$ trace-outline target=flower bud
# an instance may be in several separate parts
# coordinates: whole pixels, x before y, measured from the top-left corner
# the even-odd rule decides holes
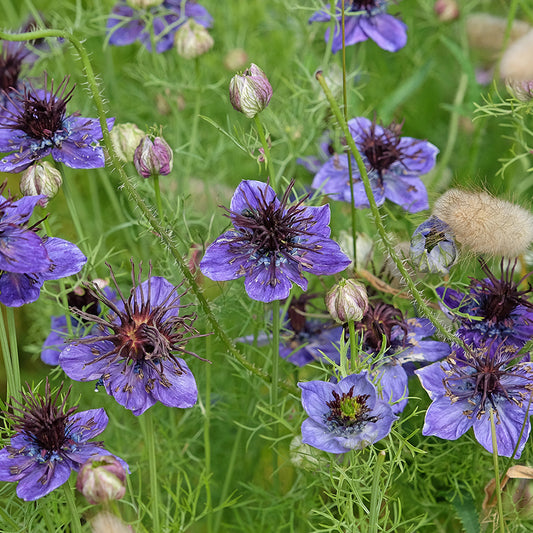
[[[229,89],[230,100],[233,107],[249,118],[253,118],[267,106],[272,95],[272,87],[264,73],[257,65],[253,64],[241,74],[235,75],[230,82]]]
[[[132,162],[135,150],[141,141],[145,134],[138,126],[133,123],[116,124],[110,132],[111,140],[119,158],[124,162]]]
[[[455,262],[457,255],[457,249],[451,228],[450,226],[435,216],[432,216],[416,229],[411,239],[410,254],[411,259],[417,269],[422,272],[448,274],[450,268]]]
[[[123,522],[119,517],[114,515],[107,511],[102,511],[90,519],[91,529],[92,533],[134,533],[133,527]]]
[[[500,75],[502,79],[510,78],[516,80],[525,81],[533,79],[533,62],[531,59],[533,55],[533,30],[531,30],[520,38],[515,41],[506,49],[501,58],[500,63]]]
[[[241,48],[236,48],[229,51],[226,55],[224,59],[224,65],[228,70],[232,71],[239,70],[245,67],[248,61],[248,56],[245,50]]]
[[[533,99],[533,80],[524,80],[524,81],[507,78],[505,82],[508,93],[513,96],[518,100],[522,102],[527,102]]]
[[[85,462],[81,467],[77,476],[76,487],[85,497],[89,503],[93,505],[123,498],[125,492],[126,473],[124,468],[116,458],[110,455],[96,455]]]
[[[191,18],[178,29],[175,35],[175,43],[178,55],[187,59],[192,59],[204,54],[214,46],[214,40],[206,28],[196,22]]]
[[[40,161],[27,168],[22,174],[20,182],[20,190],[23,195],[31,196],[42,195],[47,197],[42,199],[38,203],[41,207],[45,207],[50,199],[56,195],[62,184],[62,177],[60,172],[51,164],[46,161]]]
[[[349,321],[360,321],[363,317],[368,307],[368,296],[364,285],[352,279],[343,279],[328,292],[326,296],[326,306],[330,314],[334,320],[340,323],[345,323]]]
[[[129,4],[136,9],[144,9],[158,6],[162,4],[164,0],[127,0],[128,4]]]
[[[438,18],[442,22],[446,22],[454,20],[459,17],[459,8],[455,0],[436,0],[434,7],[434,11]]]
[[[152,142],[150,136],[145,135],[135,150],[133,161],[138,172],[142,177],[147,178],[158,175],[167,175],[171,172],[173,165],[173,154],[172,150],[166,141],[161,137],[155,137]]]

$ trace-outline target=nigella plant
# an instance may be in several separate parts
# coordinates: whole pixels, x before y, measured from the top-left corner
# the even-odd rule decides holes
[[[393,413],[391,406],[386,402],[378,399],[376,389],[365,372],[345,377],[337,383],[318,381],[303,382],[298,384],[302,391],[302,404],[309,417],[302,423],[302,442],[318,449],[337,454],[345,453],[352,449],[359,450],[384,438],[389,434],[393,423],[397,418]]]
[[[372,373],[374,381],[379,384],[380,395],[391,403],[395,414],[402,412],[408,402],[408,378],[413,369],[414,364],[420,365],[439,360],[449,355],[451,350],[447,343],[433,340],[426,340],[435,333],[435,328],[427,318],[405,318],[400,310],[389,304],[382,302],[370,303],[362,320],[355,323],[355,329],[362,339],[361,347],[366,354],[371,355]]]
[[[61,400],[60,396],[62,384],[54,395],[47,380],[43,397],[28,387],[28,392],[22,392],[22,401],[13,400],[11,418],[14,424],[15,433],[11,438],[9,444],[0,451],[0,481],[18,482],[17,491],[18,497],[27,501],[31,501],[41,498],[65,483],[68,479],[72,470],[77,471],[89,458],[101,455],[113,455],[103,448],[103,442],[90,441],[104,430],[109,420],[104,409],[93,409],[76,413],[77,407],[66,408],[70,389]],[[123,467],[129,471],[127,464],[120,458],[119,460]]]
[[[339,245],[330,238],[330,209],[328,205],[317,207],[307,207],[302,204],[305,198],[290,205],[289,200],[294,181],[289,186],[280,201],[269,184],[251,180],[242,180],[234,194],[227,214],[235,227],[217,238],[208,248],[200,264],[201,273],[216,281],[232,280],[244,276],[246,292],[253,299],[266,302],[288,298],[293,282],[306,291],[308,282],[304,275],[304,271],[319,275],[333,274],[343,270],[350,264],[350,260],[340,249]]]
[[[400,136],[402,125],[394,124],[386,128],[363,117],[358,117],[349,121],[348,125],[352,136],[365,164],[376,204],[380,207],[387,199],[412,213],[429,208],[426,188],[420,178],[434,167],[439,150],[432,144],[423,140]],[[315,175],[312,186],[335,199],[351,203],[351,195],[347,154],[335,154],[325,163]],[[355,207],[362,208],[370,206],[354,157],[350,155],[352,159],[352,170]]]
[[[51,154],[54,160],[73,168],[99,168],[105,166],[104,153],[98,142],[102,137],[102,131],[98,119],[80,117],[77,113],[67,115],[66,111],[67,103],[71,100],[74,87],[67,91],[68,76],[55,88],[52,80],[50,91],[45,90],[48,84],[46,74],[44,80],[45,89],[35,89],[31,87],[25,87],[20,91],[12,91],[8,97],[8,103],[0,120],[0,152],[11,152],[0,160],[0,172],[21,172],[37,161]],[[110,130],[115,119],[108,119],[107,125]]]
[[[41,287],[45,281],[58,279],[78,273],[86,263],[87,259],[76,245],[59,238],[42,237],[38,235],[36,225],[29,226],[29,220],[36,205],[44,196],[25,196],[17,201],[10,197],[6,198],[0,194],[0,302],[7,306],[16,307],[35,301],[39,298]],[[1,194],[5,188],[5,183],[0,189]]]
[[[35,62],[36,56],[23,42],[1,41],[0,46],[0,107],[4,107],[8,104],[7,95],[12,91],[20,89],[20,76],[25,65],[29,67]]]
[[[500,344],[493,340],[489,343],[457,350],[446,360],[415,371],[432,401],[426,413],[423,435],[434,435],[447,440],[456,440],[472,427],[477,441],[489,452],[493,452],[490,412],[493,412],[498,455],[519,458],[530,433],[531,398],[533,393],[533,363],[527,362],[515,363],[520,358],[517,347]]]
[[[388,0],[345,0],[345,45],[347,46],[371,39],[381,48],[388,51],[395,52],[404,47],[407,41],[406,26],[402,21],[387,13]],[[342,30],[341,26],[342,12],[342,2],[337,0],[335,14],[336,21],[333,35],[332,37],[330,29],[326,30],[325,37],[326,42],[331,42],[332,52],[335,53],[342,49]],[[331,18],[330,9],[319,11],[312,15],[308,22],[328,22]]]
[[[152,277],[150,272],[148,280],[141,283],[141,267],[136,278],[133,265],[132,276],[133,286],[127,299],[122,295],[111,269],[111,275],[120,299],[116,302],[107,297],[96,285],[86,287],[89,293],[110,311],[102,316],[72,307],[73,312],[87,323],[96,325],[89,335],[71,342],[59,355],[59,364],[70,378],[79,381],[95,381],[122,405],[138,416],[158,401],[167,406],[185,408],[194,406],[197,399],[197,389],[194,376],[184,360],[178,354],[199,357],[186,349],[187,342],[192,338],[201,336],[193,326],[196,315],[192,314],[180,316],[180,295],[177,288],[162,277]]]
[[[120,0],[113,8],[107,22],[107,33],[110,45],[121,46],[128,45],[138,40],[149,50],[151,49],[152,32],[157,54],[164,52],[174,47],[175,32],[188,20],[192,19],[198,24],[204,27],[211,27],[213,20],[211,16],[205,8],[195,2],[184,0],[135,0],[131,1]]]
[[[452,289],[441,287],[435,289],[442,301],[441,305],[447,314],[460,324],[456,334],[468,344],[478,345],[483,342],[492,340],[521,347],[533,337],[533,305],[528,299],[531,288],[523,289],[519,288],[530,274],[528,274],[518,281],[513,281],[516,264],[516,260],[505,265],[502,258],[501,265],[501,277],[497,278],[484,261],[480,261],[482,270],[487,277],[480,280],[472,278],[469,290],[466,294]]]

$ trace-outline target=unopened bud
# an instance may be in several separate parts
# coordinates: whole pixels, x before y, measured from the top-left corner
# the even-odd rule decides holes
[[[533,79],[533,30],[530,30],[529,32],[514,42],[506,49],[501,58],[500,65],[500,75],[502,79],[510,78],[516,80],[525,81]]]
[[[410,254],[411,259],[417,269],[422,272],[448,274],[450,268],[455,262],[457,255],[457,249],[452,231],[450,226],[435,216],[432,216],[416,229],[411,239]]]
[[[175,43],[178,54],[186,59],[192,59],[204,54],[214,46],[214,40],[206,28],[196,22],[192,19],[188,19],[177,31],[175,35]]]
[[[77,476],[76,487],[85,497],[89,503],[93,505],[110,501],[121,499],[125,493],[126,471],[119,461],[115,457],[108,455],[96,455],[85,462],[81,467]]]
[[[133,123],[124,123],[122,124],[116,124],[110,132],[111,139],[116,152],[119,158],[125,162],[132,162],[135,150],[141,141],[145,134],[138,126]]]
[[[340,323],[345,323],[349,321],[360,321],[366,312],[368,307],[368,298],[366,289],[364,285],[352,279],[343,279],[328,292],[326,296],[326,306],[330,314],[334,320]]]
[[[241,48],[236,48],[229,51],[226,55],[224,59],[224,65],[228,70],[233,71],[239,70],[245,67],[248,61],[248,56],[245,50]]]
[[[158,175],[167,175],[172,171],[173,163],[173,154],[172,150],[166,141],[161,137],[156,137],[152,140],[147,134],[141,141],[135,150],[133,159],[135,167],[140,175],[145,178]]]
[[[59,190],[62,184],[62,177],[60,172],[51,164],[46,161],[40,161],[29,167],[22,173],[20,184],[20,190],[23,195],[31,196],[42,195],[46,197],[39,200],[38,204],[45,208],[49,199],[53,198]]]
[[[507,90],[511,96],[513,96],[518,100],[522,102],[527,102],[533,99],[533,80],[524,81],[516,80],[510,78],[506,78],[505,82]]]
[[[235,75],[230,82],[229,89],[230,100],[233,107],[249,118],[253,118],[267,106],[272,95],[272,87],[264,73],[257,65],[253,64],[241,74]]]
[[[459,8],[457,2],[454,0],[436,0],[434,5],[434,9],[435,13],[440,21],[445,22],[451,21],[457,19],[459,15]]]
[[[162,4],[164,0],[127,0],[128,4],[137,9],[144,9],[158,6]]]

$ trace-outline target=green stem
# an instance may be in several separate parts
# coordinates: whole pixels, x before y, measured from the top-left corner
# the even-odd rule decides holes
[[[259,118],[258,114],[254,116],[254,119],[256,126],[260,139],[264,152],[264,156],[268,170],[270,180],[270,184],[275,191],[276,176],[274,172],[273,167],[270,150],[268,144],[263,126]]]
[[[74,533],[81,533],[82,529],[79,512],[76,506],[73,489],[68,482],[63,485],[64,493],[68,508],[69,512],[71,531]]]
[[[350,360],[356,374],[362,370],[361,365],[361,361],[358,352],[356,342],[356,336],[355,331],[354,320],[349,320],[348,322],[350,342],[350,352],[351,356]]]
[[[279,352],[280,340],[280,304],[279,300],[274,300],[272,304],[273,319],[272,322],[272,380],[270,390],[271,413],[277,413],[278,405],[279,360],[280,358]],[[275,447],[272,445],[272,457],[273,479],[274,487],[277,491],[279,487],[278,464],[278,456]],[[274,437],[276,440],[279,436],[279,424],[276,420],[274,423]]]
[[[21,389],[20,374],[17,349],[16,338],[14,340],[15,344],[13,344],[13,337],[10,328],[14,328],[13,312],[12,308],[2,306],[5,310],[5,318],[1,312],[0,329],[0,345],[2,352],[7,384],[7,393],[6,397],[8,401],[12,398],[19,399]]]
[[[353,254],[354,270],[357,270],[357,254],[356,243],[357,239],[356,226],[356,214],[353,177],[352,160],[348,153],[347,157],[348,161],[349,183],[350,187],[351,209],[351,224],[353,247]],[[343,109],[345,122],[348,122],[347,84],[346,81],[346,56],[345,33],[345,2],[342,0],[341,6],[342,12],[341,18],[342,38],[342,63],[343,85]]]
[[[383,450],[379,452],[374,470],[373,480],[371,490],[371,495],[369,519],[369,532],[374,533],[378,531],[378,518],[382,499],[379,486],[380,484],[380,477],[382,468],[385,458],[385,452]]]
[[[63,180],[62,186],[64,195],[75,229],[80,241],[86,243],[85,238],[81,223],[78,216],[78,211],[72,197],[68,181],[65,176]]]
[[[207,529],[208,533],[213,533],[213,527],[212,497],[211,492],[211,462],[210,439],[210,427],[211,405],[211,365],[207,364],[204,368],[206,381],[205,390],[205,407],[204,430],[205,474],[206,472],[205,481],[207,516]],[[211,356],[212,352],[212,340],[211,336],[206,336],[206,358],[212,360]]]
[[[316,77],[345,136],[350,150],[356,161],[369,203],[372,216],[385,250],[393,261],[398,269],[412,297],[415,301],[419,309],[433,324],[442,337],[447,341],[457,344],[459,339],[451,334],[438,320],[433,312],[425,302],[424,298],[409,275],[401,260],[395,251],[390,237],[386,231],[377,205],[375,201],[365,165],[354,141],[347,124],[325,80],[321,71],[317,71]]]
[[[102,130],[104,144],[108,151],[110,163],[114,171],[119,175],[121,184],[152,228],[167,248],[179,267],[180,271],[197,299],[202,310],[218,338],[224,345],[228,353],[235,357],[244,368],[266,382],[271,382],[270,376],[250,362],[236,347],[214,315],[208,302],[194,278],[172,237],[173,229],[167,228],[151,211],[123,169],[112,143],[107,126],[103,98],[87,52],[81,43],[68,32],[57,30],[41,30],[33,32],[27,32],[15,35],[0,31],[0,38],[9,41],[22,41],[50,37],[58,37],[68,40],[75,48],[83,65],[88,88],[94,101]],[[296,387],[283,382],[278,385],[294,395],[298,393]]]
[[[161,197],[160,190],[159,180],[159,176],[160,175],[156,174],[152,176],[155,196],[159,219],[163,222],[163,210]]]
[[[156,450],[152,411],[148,410],[143,414],[142,418],[143,424],[141,424],[144,435],[144,440],[146,444],[146,449],[148,456],[150,483],[153,532],[160,531],[159,509],[160,511],[159,498],[159,481],[157,475]]]
[[[494,411],[491,407],[490,412],[491,434],[493,453],[494,474],[495,478],[495,489],[497,497],[500,531],[501,533],[505,533],[505,529],[501,491],[498,458],[498,453],[496,435],[496,431],[494,419]]]

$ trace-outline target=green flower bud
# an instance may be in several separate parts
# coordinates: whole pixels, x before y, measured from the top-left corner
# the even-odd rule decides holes
[[[132,162],[133,160],[135,150],[145,135],[145,134],[138,126],[133,123],[124,123],[122,124],[116,124],[110,132],[111,140],[119,158],[124,162]]]
[[[352,279],[343,279],[328,292],[325,300],[327,309],[334,320],[340,323],[345,323],[351,320],[356,321],[360,321],[363,317],[368,307],[368,298],[366,289],[363,284]]]
[[[51,164],[46,161],[39,161],[25,170],[22,174],[20,182],[20,190],[23,195],[31,196],[44,195],[47,197],[38,201],[39,205],[43,207],[47,205],[49,199],[53,198],[59,190],[62,184],[62,177],[60,172]]]
[[[267,106],[272,95],[272,87],[264,73],[257,65],[253,64],[241,74],[235,75],[230,82],[229,89],[230,100],[233,107],[249,118],[253,118]]]
[[[214,46],[214,40],[206,28],[196,22],[192,19],[188,19],[186,23],[181,26],[177,31],[175,35],[175,43],[178,55],[187,59],[192,59],[204,54]]]

